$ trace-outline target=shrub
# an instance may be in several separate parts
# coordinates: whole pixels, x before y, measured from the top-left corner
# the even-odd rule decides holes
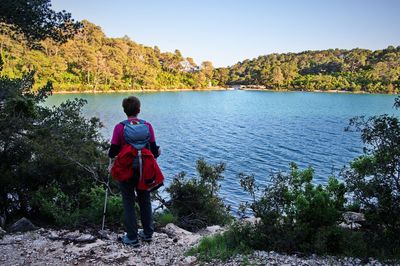
[[[223,179],[222,174],[225,168],[225,164],[208,165],[203,159],[197,160],[197,169],[199,176],[186,179],[186,174],[183,172],[174,177],[170,186],[165,190],[170,194],[171,202],[169,208],[172,214],[177,217],[178,226],[191,231],[195,231],[208,225],[223,224],[230,220],[229,209],[218,196],[219,186],[218,181]]]
[[[106,156],[104,152],[106,145],[102,139],[99,130],[102,126],[99,120],[94,118],[88,120],[83,117],[81,111],[86,101],[77,99],[63,103],[59,106],[50,108],[46,107],[42,104],[51,92],[52,88],[50,83],[36,92],[32,93],[32,87],[34,83],[33,72],[22,79],[10,79],[6,77],[0,77],[0,213],[5,214],[9,221],[22,216],[41,221],[41,215],[45,216],[46,220],[58,224],[69,224],[77,222],[75,216],[86,206],[82,203],[86,197],[81,191],[88,191],[103,180],[106,175]]]
[[[235,224],[231,225],[229,230],[221,234],[215,234],[217,235],[202,238],[199,244],[195,247],[191,249],[187,252],[187,255],[195,255],[202,261],[210,261],[214,259],[225,261],[230,258],[238,254],[246,254],[250,253],[252,249],[249,244],[249,240],[250,242],[254,236],[254,229],[248,224],[233,223]]]
[[[31,202],[31,206],[39,212],[35,216],[40,218],[42,223],[46,223],[60,225],[70,225],[74,226],[78,222],[79,214],[79,209],[75,208],[76,204],[77,206],[76,198],[70,196],[65,194],[61,189],[55,186],[50,186],[46,188],[41,188],[34,192],[33,198]]]
[[[98,224],[102,221],[104,206],[105,190],[103,186],[97,186],[89,190],[89,192],[84,196],[87,197],[87,201],[82,210],[81,221],[87,222],[91,224]],[[122,200],[121,196],[109,193],[107,203],[106,216],[106,220],[107,224],[114,224],[121,225],[123,220],[123,209]]]
[[[354,201],[354,205],[359,207],[358,211],[365,213],[366,223],[364,227],[370,252],[378,256],[389,257],[394,256],[400,259],[400,241],[399,237],[400,233],[400,122],[397,116],[381,115],[368,118],[360,117],[352,118],[349,129],[355,129],[361,132],[361,136],[365,146],[363,155],[353,161],[342,173]],[[400,97],[395,98],[395,107],[400,108]]]
[[[101,223],[103,214],[105,191],[104,187],[100,186],[96,186],[88,190],[84,189],[77,195],[66,195],[61,189],[54,185],[52,185],[45,189],[40,189],[36,191],[32,200],[32,208],[37,209],[36,217],[40,217],[42,223],[54,224],[60,226],[64,226],[75,227],[82,224],[97,225]],[[121,197],[116,195],[109,195],[107,202],[107,216],[106,220],[108,224],[116,224],[120,225],[123,220],[123,210]]]
[[[163,227],[170,223],[176,223],[177,219],[169,210],[165,210],[162,212],[156,212],[154,215],[154,220],[156,227]]]
[[[269,249],[287,252],[322,253],[338,254],[342,248],[342,241],[344,234],[344,229],[338,228],[336,225],[341,216],[345,201],[345,186],[332,176],[326,186],[312,184],[313,168],[299,170],[296,164],[292,163],[290,173],[281,172],[272,176],[271,184],[262,191],[257,187],[253,176],[242,174],[240,175],[242,187],[253,196],[253,202],[245,204],[252,209],[255,216],[261,218],[261,222],[256,224],[253,239],[249,242],[254,249]]]

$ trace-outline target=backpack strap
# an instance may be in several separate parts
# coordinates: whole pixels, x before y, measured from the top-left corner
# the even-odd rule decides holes
[[[139,167],[140,176],[139,177],[139,182],[142,179],[143,175],[143,163],[142,154],[142,150],[138,150]]]

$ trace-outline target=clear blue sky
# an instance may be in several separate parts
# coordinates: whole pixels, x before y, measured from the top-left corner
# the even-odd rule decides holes
[[[120,37],[127,35],[136,42],[149,46],[159,46],[162,51],[173,51],[178,48],[185,57],[193,57],[198,64],[209,59],[216,67],[232,65],[245,59],[272,53],[297,52],[308,50],[319,50],[333,48],[350,49],[354,48],[383,49],[389,45],[400,46],[400,0],[278,0],[274,1],[264,0],[110,0],[52,0],[53,8],[58,11],[64,9],[71,13],[76,20],[86,19],[100,26],[108,37]]]

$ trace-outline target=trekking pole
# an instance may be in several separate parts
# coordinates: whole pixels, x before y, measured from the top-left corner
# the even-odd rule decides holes
[[[112,159],[110,157],[109,162],[108,172],[107,179],[107,184],[105,194],[104,206],[103,211],[102,228],[101,230],[104,230],[105,222],[106,211],[107,207],[108,192],[109,188],[110,176],[109,168],[110,169],[112,163]]]

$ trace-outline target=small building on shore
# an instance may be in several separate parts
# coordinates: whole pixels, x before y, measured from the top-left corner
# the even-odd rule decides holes
[[[262,90],[266,89],[266,87],[262,85],[232,85],[231,87],[237,90]]]

